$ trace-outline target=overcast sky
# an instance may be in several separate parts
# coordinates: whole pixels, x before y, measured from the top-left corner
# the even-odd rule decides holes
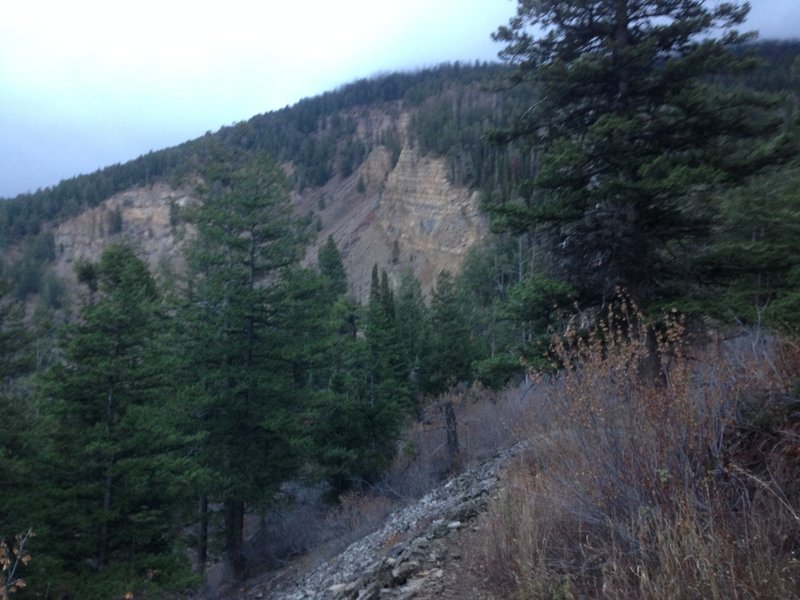
[[[514,15],[515,0],[227,0],[213,3],[194,0],[138,0],[132,3],[103,0],[12,0],[4,4],[0,18],[0,198],[54,184],[60,180],[176,144],[260,113],[286,106],[357,79],[386,72],[432,66],[445,61],[495,60],[499,47],[490,40],[490,33]],[[762,38],[800,37],[800,0],[750,0],[753,7],[747,28],[760,30]]]

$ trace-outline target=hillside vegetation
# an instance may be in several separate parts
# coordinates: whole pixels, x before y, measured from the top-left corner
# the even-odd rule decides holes
[[[219,564],[228,582],[242,580],[331,538],[342,515],[386,511],[503,446],[522,440],[527,449],[481,523],[482,550],[469,558],[490,574],[490,591],[501,597],[799,597],[796,483],[798,352],[794,336],[800,323],[800,228],[797,90],[800,47],[795,43],[752,44],[736,32],[747,12],[730,4],[711,10],[692,0],[643,2],[659,17],[621,1],[624,11],[609,15],[601,0],[581,4],[520,2],[518,16],[494,35],[506,45],[506,65],[457,65],[363,80],[171,148],[0,203],[0,246],[4,251],[0,305],[0,533],[0,598],[145,598],[190,596]],[[479,199],[491,229],[454,268],[422,283],[413,269],[397,269],[404,246],[362,257],[355,266],[333,235],[321,236],[327,191],[339,184],[375,203],[362,222],[376,219],[377,207],[414,187],[365,181],[369,160],[384,169],[435,159],[443,190],[464,189]],[[70,295],[51,267],[64,250],[56,243],[58,226],[124,191],[156,185],[190,191],[195,200],[170,204],[161,228],[180,236],[181,263],[150,268],[138,242],[125,236],[122,195],[93,216],[111,242],[96,256],[73,263],[79,293]],[[294,541],[273,521],[308,496],[313,515],[300,511],[305,538]],[[354,266],[371,274],[362,295],[353,288]],[[432,220],[411,215],[414,228],[434,232]],[[537,23],[553,29],[551,36],[530,37]],[[447,220],[468,222],[466,204]],[[702,39],[714,27],[724,32],[718,40]]]

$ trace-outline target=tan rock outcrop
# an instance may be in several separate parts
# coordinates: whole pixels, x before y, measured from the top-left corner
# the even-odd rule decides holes
[[[480,210],[478,194],[466,188],[452,185],[448,178],[448,166],[445,159],[421,156],[408,140],[408,115],[402,113],[393,122],[405,144],[395,165],[391,165],[391,157],[387,149],[381,146],[374,149],[356,172],[349,179],[333,181],[321,189],[309,190],[295,197],[296,210],[304,215],[313,210],[321,225],[316,241],[308,250],[306,264],[314,263],[319,246],[332,234],[342,254],[355,296],[363,302],[368,297],[372,266],[387,270],[391,280],[396,281],[405,269],[410,268],[420,281],[425,292],[432,290],[440,270],[458,272],[468,249],[488,231],[488,222]],[[359,178],[363,185],[362,192],[358,191]]]
[[[75,283],[74,265],[81,260],[97,261],[105,247],[116,241],[126,241],[136,248],[154,272],[162,264],[167,264],[179,270],[183,268],[182,237],[183,227],[172,223],[171,214],[176,209],[197,201],[190,193],[184,190],[175,190],[165,184],[156,184],[148,187],[133,189],[116,194],[98,205],[59,224],[54,230],[56,257],[53,267],[56,274],[70,283]]]
[[[480,212],[477,194],[465,188],[454,186],[448,181],[448,166],[445,159],[421,156],[409,140],[409,116],[392,104],[389,109],[356,115],[359,134],[372,149],[355,173],[344,179],[335,177],[324,186],[292,193],[292,203],[297,216],[312,215],[312,221],[320,230],[307,252],[305,264],[315,264],[319,246],[332,234],[341,252],[355,296],[363,302],[368,296],[373,263],[386,270],[395,282],[404,269],[411,268],[427,293],[431,290],[440,271],[446,269],[457,274],[467,251],[487,230],[486,218]],[[178,273],[184,268],[183,247],[186,226],[173,222],[171,210],[199,201],[188,189],[176,190],[163,183],[119,193],[57,226],[54,231],[57,258],[54,265],[55,273],[74,285],[74,264],[81,260],[97,261],[106,245],[124,239],[138,249],[154,271],[162,264],[168,264]],[[377,143],[388,130],[404,144],[395,165],[389,149]]]

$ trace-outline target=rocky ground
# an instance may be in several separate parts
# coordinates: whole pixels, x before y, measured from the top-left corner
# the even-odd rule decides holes
[[[388,517],[382,527],[349,546],[343,552],[307,572],[301,561],[277,573],[272,573],[228,593],[225,597],[231,600],[273,599],[288,600],[322,599],[337,600],[390,598],[395,599],[488,599],[493,597],[486,588],[484,578],[466,557],[474,548],[479,538],[477,517],[486,510],[491,497],[496,493],[502,470],[512,457],[519,454],[521,446],[517,445],[496,455],[478,467],[458,475],[414,503],[399,509]]]

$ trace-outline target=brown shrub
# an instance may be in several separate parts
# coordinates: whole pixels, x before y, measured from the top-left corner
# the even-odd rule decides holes
[[[800,548],[797,487],[796,430],[786,424],[772,425],[768,435],[752,432],[752,414],[780,414],[789,384],[799,373],[796,347],[762,335],[696,346],[691,357],[683,324],[675,312],[667,316],[659,333],[653,335],[632,303],[623,297],[593,333],[583,337],[573,334],[554,343],[554,357],[564,367],[557,378],[541,378],[536,408],[524,412],[529,454],[513,470],[501,496],[485,519],[483,552],[474,558],[486,567],[499,592],[510,597],[543,598],[603,597],[608,598],[798,598],[800,566],[793,553]]]

